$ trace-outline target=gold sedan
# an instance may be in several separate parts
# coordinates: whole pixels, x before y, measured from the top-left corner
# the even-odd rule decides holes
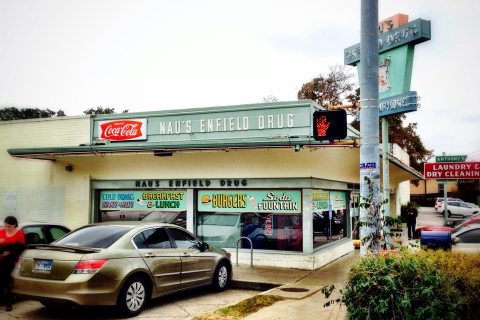
[[[47,307],[56,306],[60,304],[73,304],[85,306],[104,305],[116,305],[121,313],[127,316],[134,316],[140,313],[150,299],[185,290],[210,285],[217,291],[225,289],[231,280],[232,270],[229,253],[202,242],[186,230],[174,225],[153,223],[145,224],[127,223],[100,223],[85,226],[74,231],[50,245],[37,245],[23,253],[13,274],[14,282],[13,292],[18,296],[39,301]]]

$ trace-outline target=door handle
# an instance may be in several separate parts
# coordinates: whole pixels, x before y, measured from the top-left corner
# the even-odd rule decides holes
[[[143,256],[146,258],[153,258],[155,255],[152,253],[147,253]]]
[[[180,255],[182,256],[180,257],[190,257],[190,254],[186,253],[184,253]]]

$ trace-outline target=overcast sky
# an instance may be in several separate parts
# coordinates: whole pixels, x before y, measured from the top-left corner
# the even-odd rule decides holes
[[[297,93],[301,86],[319,74],[328,72],[330,66],[343,64],[343,49],[360,41],[360,0],[321,1],[298,0],[292,1],[270,0],[217,1],[179,0],[126,1],[122,0],[0,0],[0,108],[8,106],[48,108],[56,111],[61,109],[68,115],[82,115],[84,110],[100,106],[114,108],[118,113],[127,108],[130,112],[199,107],[234,105],[262,102],[264,97],[273,96],[280,101],[297,100]],[[433,149],[435,154],[465,154],[480,153],[480,109],[476,95],[480,90],[477,79],[480,69],[478,61],[480,34],[480,1],[410,0],[395,1],[379,0],[379,20],[400,13],[408,14],[411,20],[419,18],[432,21],[432,39],[416,46],[411,89],[419,93],[421,106],[418,111],[407,114],[407,122],[418,122],[418,132],[427,148]],[[356,69],[352,67],[350,71],[356,75]]]

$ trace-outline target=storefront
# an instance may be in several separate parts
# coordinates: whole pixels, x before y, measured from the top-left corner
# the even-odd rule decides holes
[[[16,215],[23,220],[46,219],[65,224],[73,228],[90,222],[129,220],[155,221],[171,223],[185,227],[208,243],[228,249],[236,259],[237,244],[240,263],[249,263],[252,245],[254,264],[315,269],[353,249],[351,238],[353,208],[358,207],[358,193],[359,165],[358,133],[352,128],[348,128],[348,137],[342,140],[318,141],[312,139],[312,114],[319,109],[311,100],[237,106],[174,110],[169,111],[14,121],[0,124],[0,131],[10,138],[3,144],[2,163],[2,190],[5,211]],[[417,177],[410,168],[391,158],[391,186]],[[30,132],[35,132],[35,140],[27,140]],[[15,175],[14,168],[23,172]]]

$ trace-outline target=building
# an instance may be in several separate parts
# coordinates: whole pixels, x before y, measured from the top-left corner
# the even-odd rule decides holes
[[[349,126],[346,139],[317,141],[313,139],[313,113],[321,108],[309,99],[300,101],[120,114],[51,118],[0,122],[1,145],[0,162],[0,201],[4,214],[14,214],[22,221],[40,220],[61,223],[73,228],[92,222],[115,220],[150,220],[170,222],[184,226],[207,242],[227,249],[242,263],[250,263],[252,251],[254,265],[316,269],[352,250],[352,226],[358,213],[359,191],[359,133]],[[392,154],[390,161],[391,208],[393,213],[399,212],[401,196],[396,196],[402,182],[420,178],[419,174]]]

